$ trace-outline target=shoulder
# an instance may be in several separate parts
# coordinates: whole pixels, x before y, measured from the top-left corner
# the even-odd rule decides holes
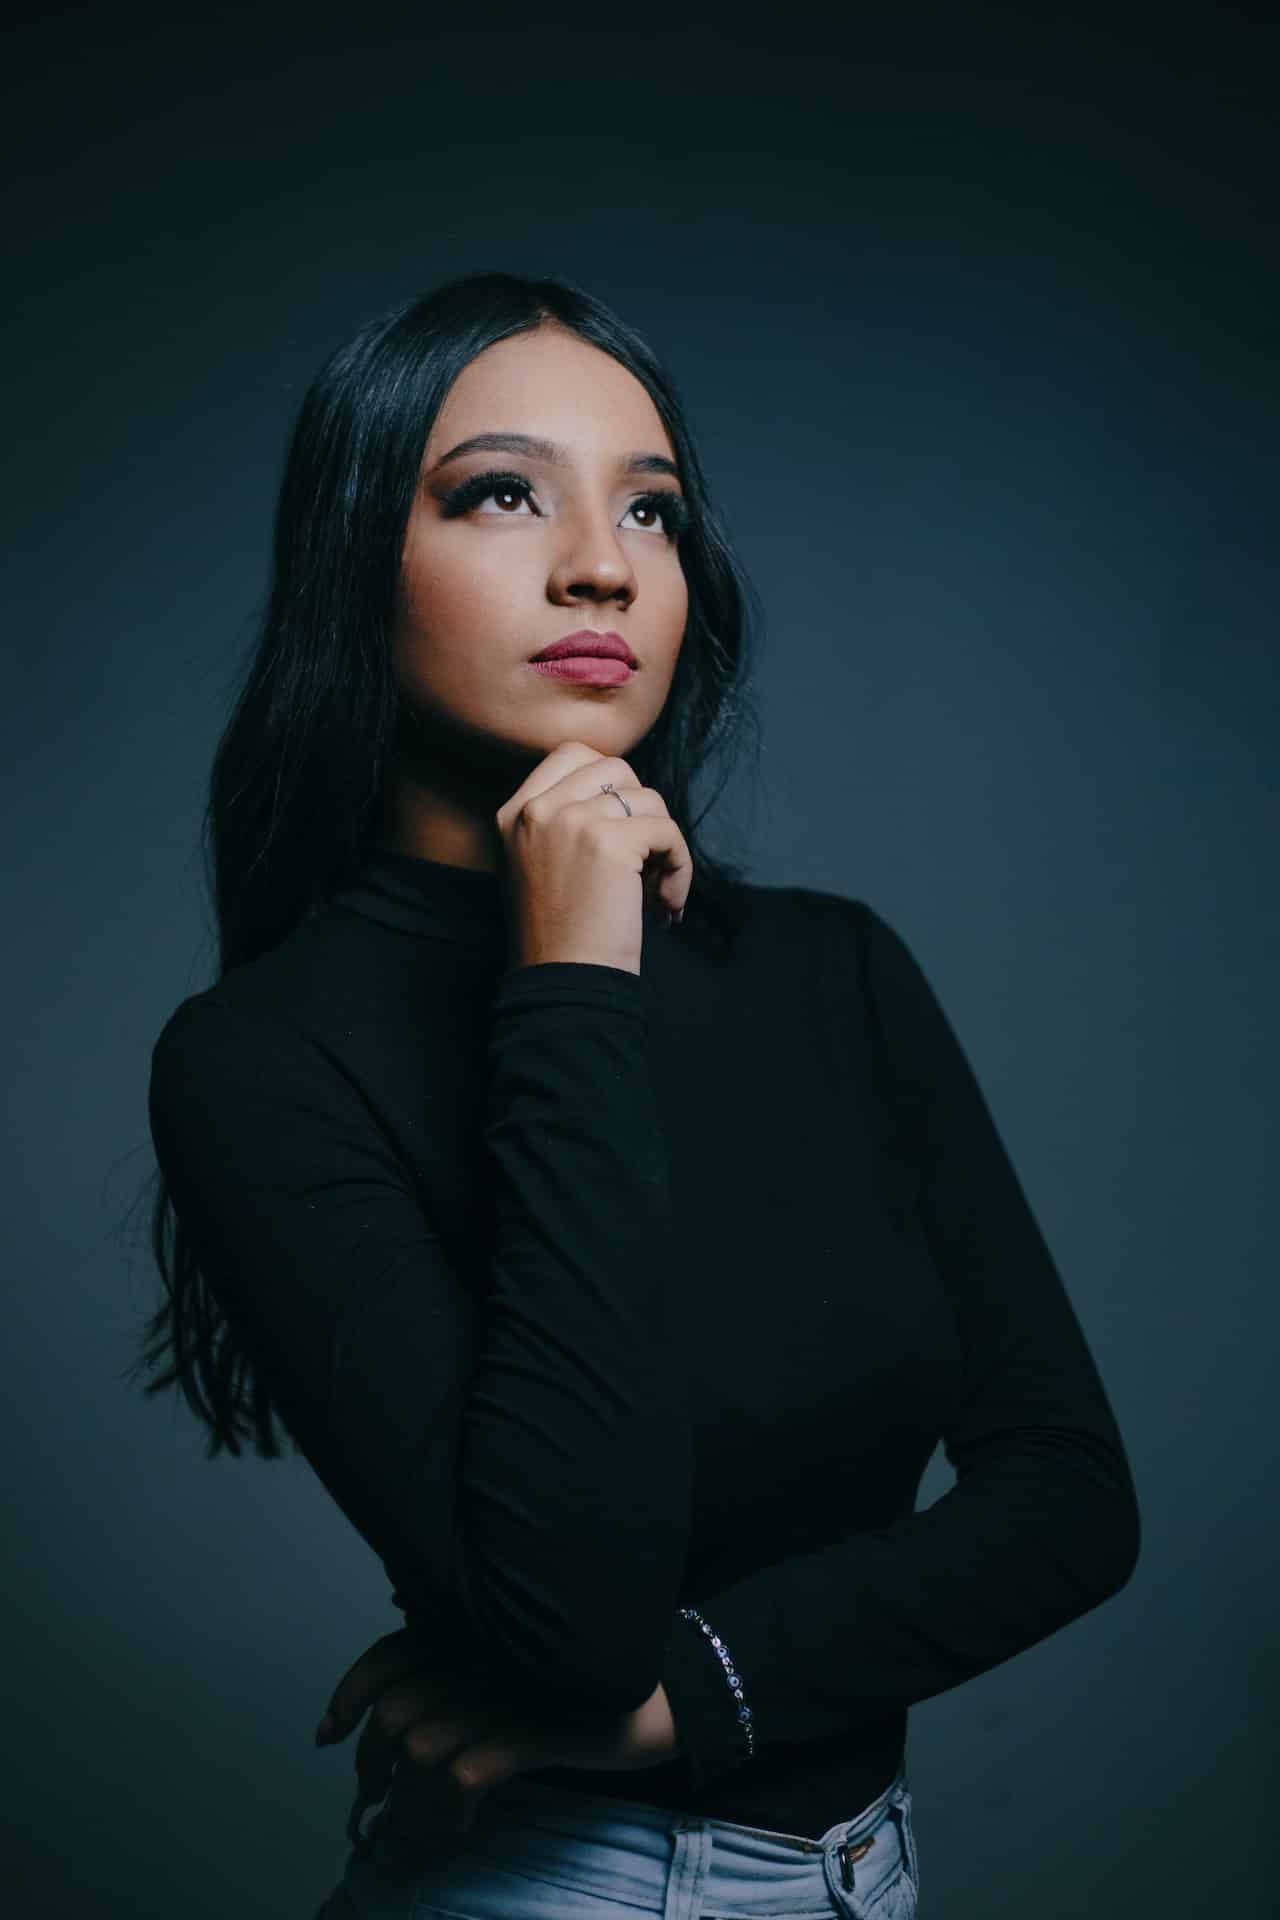
[[[148,1084],[148,1104],[153,1130],[216,1128],[224,1140],[237,1132],[251,1132],[260,1139],[263,1125],[294,1125],[299,1115],[331,1110],[340,1092],[340,1077],[320,1042],[277,1010],[244,999],[221,983],[183,999],[164,1022],[151,1048]]]
[[[275,1098],[294,1099],[310,1108],[331,1103],[344,1078],[336,1037],[342,1031],[342,1009],[333,1006],[332,969],[318,966],[301,929],[270,952],[233,969],[216,982],[182,999],[163,1021],[151,1048],[150,1085],[153,1109],[174,1099],[186,1106],[194,1096],[232,1112],[265,1103],[272,1088]]]
[[[875,1027],[921,1024],[921,1032],[935,1029],[941,1012],[936,992],[914,946],[895,915],[860,895],[806,885],[753,885],[749,887],[755,952],[768,970],[799,969],[808,984],[824,983],[838,1005],[857,1004]]]
[[[888,920],[865,897],[802,884],[747,885],[750,924],[781,940],[815,942],[834,955],[861,960],[870,944],[881,946],[898,942],[901,938]]]
[[[152,1053],[214,1053],[219,1049],[325,1054],[340,1051],[341,1037],[378,995],[378,974],[360,923],[352,917],[334,915],[304,920],[275,947],[227,972],[216,982],[184,998],[173,1009],[159,1031]]]
[[[273,954],[234,969],[215,983],[183,998],[166,1018],[153,1045],[153,1058],[175,1056],[197,1057],[205,1051],[215,1056],[223,1049],[233,1052],[306,1038],[305,1017],[299,1022],[296,999],[292,1003],[285,984],[279,980]]]

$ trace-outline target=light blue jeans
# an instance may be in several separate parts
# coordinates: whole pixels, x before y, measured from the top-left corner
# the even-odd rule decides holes
[[[353,1846],[341,1880],[314,1920],[636,1920],[645,1913],[671,1920],[912,1920],[917,1910],[919,1873],[905,1768],[879,1796],[852,1819],[832,1825],[820,1838],[805,1838],[512,1777],[483,1797],[470,1831],[438,1843],[426,1859],[405,1863],[377,1815],[368,1829],[367,1847]]]

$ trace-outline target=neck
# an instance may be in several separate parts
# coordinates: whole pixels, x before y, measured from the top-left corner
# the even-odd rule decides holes
[[[494,817],[541,756],[506,752],[487,758],[477,743],[459,742],[443,727],[424,728],[422,716],[410,727],[403,716],[391,772],[385,785],[379,843],[389,849],[455,866],[497,873],[506,871],[506,849]]]

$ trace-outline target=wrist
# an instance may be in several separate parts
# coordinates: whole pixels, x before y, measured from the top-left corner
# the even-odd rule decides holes
[[[636,1746],[646,1756],[637,1764],[652,1766],[679,1757],[684,1751],[664,1686],[660,1682],[649,1698],[636,1712]]]

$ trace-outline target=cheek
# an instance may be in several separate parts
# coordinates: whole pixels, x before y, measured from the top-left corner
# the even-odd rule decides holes
[[[689,604],[688,584],[682,569],[677,561],[673,578],[669,587],[668,603],[671,623],[677,642],[682,636],[687,619]]]
[[[646,618],[658,618],[665,624],[679,624],[682,628],[688,609],[688,582],[678,557],[669,550],[648,553],[642,547],[637,554],[633,549],[633,562],[639,589],[639,598],[636,609],[638,624],[643,625]]]
[[[465,555],[444,550],[408,554],[401,576],[401,645],[409,650],[429,640],[434,656],[442,660],[452,653],[471,656],[487,636],[499,642],[522,598],[517,571],[499,555],[473,550]]]

